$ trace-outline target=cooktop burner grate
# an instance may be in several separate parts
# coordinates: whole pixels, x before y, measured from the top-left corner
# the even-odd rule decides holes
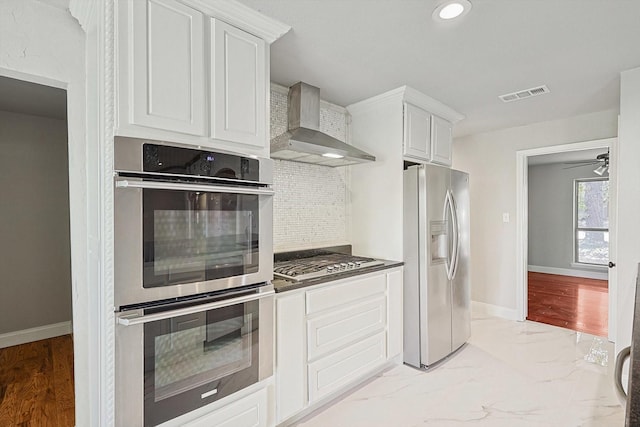
[[[305,258],[295,259],[284,261],[276,262],[274,266],[274,276],[296,281],[311,279],[358,269],[363,269],[384,264],[384,262],[375,259],[348,255],[336,253],[320,255]]]

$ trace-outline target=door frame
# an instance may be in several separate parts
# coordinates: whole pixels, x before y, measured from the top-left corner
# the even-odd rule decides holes
[[[617,216],[617,164],[616,159],[618,138],[609,138],[523,150],[516,151],[516,214],[517,220],[516,229],[516,300],[517,320],[524,321],[527,316],[528,306],[527,280],[528,264],[528,158],[534,156],[602,148],[608,148],[610,153],[609,170],[610,188],[609,211],[609,241],[610,259],[615,259],[617,236],[616,220]],[[608,332],[610,341],[615,342],[617,299],[617,276],[615,270],[610,268],[608,282],[609,293],[608,314]]]

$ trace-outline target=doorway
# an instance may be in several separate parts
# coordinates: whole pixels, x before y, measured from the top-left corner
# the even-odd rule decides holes
[[[3,189],[3,207],[0,211],[0,269],[3,273],[0,285],[0,425],[45,425],[73,426],[75,422],[73,326],[70,222],[67,90],[12,78],[0,75],[0,183]]]
[[[566,156],[587,150],[599,150],[598,154],[609,151],[609,184],[608,214],[610,221],[608,225],[608,259],[615,260],[616,229],[615,225],[616,193],[616,138],[604,139],[521,151],[517,151],[517,263],[518,273],[516,287],[518,299],[518,319],[523,320],[538,315],[534,313],[529,317],[529,303],[530,291],[540,291],[540,286],[546,286],[548,291],[550,280],[558,286],[554,289],[560,293],[559,286],[571,286],[575,287],[575,283],[567,285],[566,280],[572,281],[566,272],[574,267],[580,267],[580,258],[574,258],[575,250],[580,248],[580,243],[570,242],[569,253],[574,265],[565,270],[560,268],[543,271],[530,271],[531,260],[536,260],[535,254],[529,254],[530,246],[529,238],[533,232],[539,237],[540,229],[529,230],[530,199],[529,162],[539,156]],[[607,282],[602,282],[607,276],[600,267],[600,276],[587,273],[580,275],[588,277],[578,280],[585,283],[585,289],[579,291],[575,288],[575,295],[580,294],[583,302],[589,298],[592,305],[595,298],[602,305],[602,286]],[[608,269],[608,288],[606,293],[607,333],[609,340],[614,341],[616,302],[616,280],[615,269]],[[584,230],[575,230],[572,213],[570,234],[576,233],[576,239],[580,236],[584,237]],[[578,297],[574,302],[564,302],[570,307],[578,307]],[[559,296],[543,295],[540,298],[550,300]],[[529,289],[528,283],[530,276],[537,276],[532,278],[536,283],[531,283],[532,289]],[[576,208],[572,195],[571,213]],[[575,325],[558,325],[577,329]],[[579,323],[577,312],[574,322]],[[547,207],[552,210],[555,205]],[[570,193],[575,194],[573,187]],[[586,280],[592,278],[595,282]],[[584,312],[579,314],[584,318]],[[597,334],[602,333],[596,330]]]
[[[607,171],[608,163],[608,151],[604,149],[592,149],[528,157],[528,293],[527,319],[604,337],[608,335],[608,278],[607,274],[608,252],[608,207],[609,179]]]

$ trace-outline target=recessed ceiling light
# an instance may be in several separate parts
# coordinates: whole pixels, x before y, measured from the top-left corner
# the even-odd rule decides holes
[[[453,19],[459,17],[463,16],[468,13],[472,6],[468,0],[448,0],[438,5],[432,14],[433,19],[437,21],[448,21]]]

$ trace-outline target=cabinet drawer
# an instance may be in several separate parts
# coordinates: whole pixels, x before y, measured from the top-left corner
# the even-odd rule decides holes
[[[306,295],[306,314],[313,314],[329,308],[332,308],[339,304],[348,304],[355,301],[364,299],[370,296],[384,293],[386,289],[386,276],[384,273],[376,276],[354,280],[347,283],[310,291]]]
[[[386,297],[382,295],[373,300],[353,305],[338,311],[331,311],[307,321],[308,341],[308,356],[310,360],[358,340],[370,334],[384,329],[386,322]]]
[[[385,335],[384,331],[373,336],[332,354],[308,365],[309,385],[309,399],[311,403],[351,383],[385,362]]]
[[[213,426],[220,427],[267,427],[268,423],[268,398],[266,388],[229,404],[214,412],[206,415],[184,425],[184,427],[209,427]]]

